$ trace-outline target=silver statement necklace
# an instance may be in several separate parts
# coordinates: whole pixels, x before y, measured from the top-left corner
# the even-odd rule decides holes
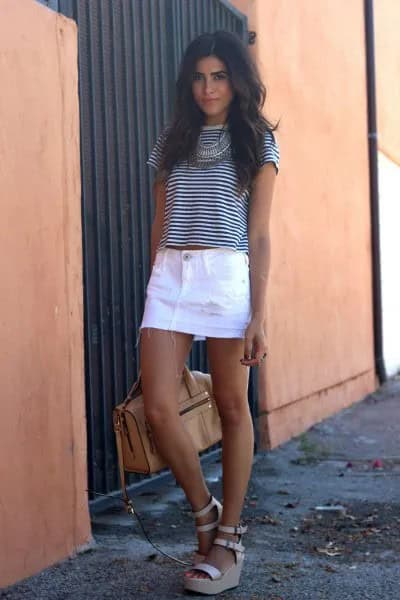
[[[199,168],[209,168],[227,158],[231,155],[231,141],[228,129],[224,127],[221,132],[216,141],[210,144],[206,144],[201,141],[201,134],[195,151],[190,162],[195,166]]]

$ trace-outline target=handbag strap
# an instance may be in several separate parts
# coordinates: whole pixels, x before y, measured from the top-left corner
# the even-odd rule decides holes
[[[132,386],[128,393],[126,398],[123,404],[124,407],[128,404],[130,400],[134,398],[137,393],[141,394],[141,371],[138,371],[138,376],[135,382]]]
[[[188,390],[190,397],[193,397],[199,394],[201,391],[199,384],[195,377],[193,375],[189,368],[185,364],[183,371],[183,380]]]
[[[126,483],[125,472],[123,461],[122,440],[121,429],[122,425],[121,422],[121,418],[119,414],[117,414],[114,424],[114,430],[116,435],[116,439],[118,462],[120,479],[123,497],[123,501],[125,502],[128,512],[131,505],[131,502],[127,493],[126,487]],[[133,511],[133,505],[132,508]]]
[[[158,546],[154,544],[147,534],[140,518],[134,507],[132,500],[129,498],[126,487],[125,469],[123,463],[122,441],[121,430],[121,419],[119,414],[117,414],[114,421],[114,430],[116,435],[116,439],[120,479],[122,490],[123,501],[128,514],[131,515],[132,519],[136,518],[146,539],[153,547],[155,549],[163,555],[177,563],[186,566],[190,566],[193,564],[181,560],[172,556],[164,551]]]

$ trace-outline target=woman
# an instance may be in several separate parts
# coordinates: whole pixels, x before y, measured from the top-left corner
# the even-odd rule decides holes
[[[246,528],[240,525],[240,518],[251,469],[253,450],[253,431],[247,396],[249,366],[258,366],[266,355],[266,341],[264,329],[269,252],[268,224],[275,177],[278,169],[279,153],[272,126],[261,114],[266,92],[246,48],[233,34],[222,31],[197,37],[186,50],[178,77],[175,114],[171,126],[160,136],[148,162],[158,170],[154,188],[156,208],[151,237],[152,274],[149,281],[140,342],[142,382],[146,414],[159,448],[185,493],[194,513],[198,538],[198,555],[193,567],[184,576],[185,589],[207,594],[215,594],[238,585],[244,554],[241,538]],[[180,421],[176,398],[183,368],[194,339],[207,339],[207,351],[215,398],[221,418],[223,437],[223,507],[210,495],[201,470],[198,456]]]

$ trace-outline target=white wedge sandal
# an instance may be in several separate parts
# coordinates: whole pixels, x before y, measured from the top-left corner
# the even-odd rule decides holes
[[[222,505],[214,496],[210,496],[210,501],[204,508],[199,511],[193,512],[194,517],[196,518],[205,516],[207,514],[215,507],[217,508],[217,520],[207,524],[195,526],[198,532],[205,532],[213,530],[218,528],[221,519],[222,513]],[[193,557],[193,563],[194,565],[203,561],[205,556],[196,551]]]
[[[214,595],[238,586],[243,565],[244,559],[244,547],[241,542],[242,535],[247,531],[247,527],[239,525],[234,527],[223,526],[219,525],[218,530],[220,532],[239,535],[238,543],[228,539],[216,538],[213,543],[229,549],[233,551],[235,556],[235,561],[233,565],[223,572],[211,565],[203,562],[196,564],[192,570],[203,572],[207,574],[209,578],[199,579],[185,575],[184,580],[184,586],[185,590],[207,595]]]

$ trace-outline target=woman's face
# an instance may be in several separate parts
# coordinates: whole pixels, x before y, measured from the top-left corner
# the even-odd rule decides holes
[[[192,91],[194,99],[196,103],[205,115],[207,125],[225,124],[227,118],[230,104],[233,98],[233,92],[227,70],[226,65],[215,56],[209,56],[199,60],[196,65],[196,69],[193,75],[192,86]]]

